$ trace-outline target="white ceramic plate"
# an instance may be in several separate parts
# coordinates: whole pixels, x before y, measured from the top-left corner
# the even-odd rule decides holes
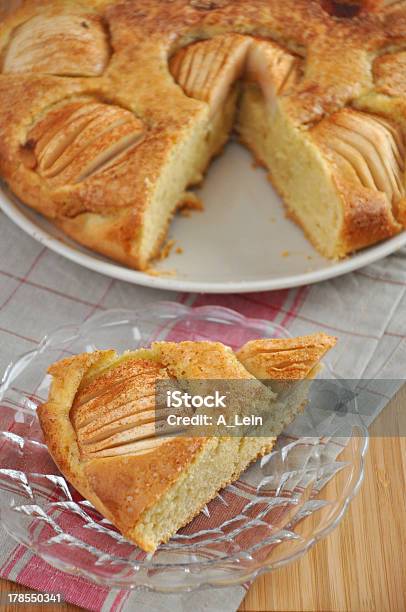
[[[170,235],[183,250],[183,254],[177,254],[174,249],[171,255],[155,267],[162,272],[176,270],[175,276],[153,276],[126,268],[92,252],[71,241],[41,216],[23,205],[5,190],[0,191],[0,207],[20,228],[52,250],[83,266],[109,276],[132,283],[169,290],[212,293],[250,292],[288,288],[317,282],[347,273],[387,256],[406,244],[406,232],[337,263],[321,257],[308,242],[299,228],[287,218],[281,201],[268,182],[264,170],[253,167],[251,154],[238,144],[230,142],[224,154],[213,163],[200,194],[205,206],[204,212],[195,212],[188,218],[178,216],[172,225]]]

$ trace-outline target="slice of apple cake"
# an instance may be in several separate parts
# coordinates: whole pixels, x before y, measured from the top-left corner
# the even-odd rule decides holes
[[[294,340],[271,340],[249,343],[236,355],[222,343],[208,342],[154,343],[150,349],[141,349],[118,356],[115,351],[98,351],[66,359],[51,366],[49,372],[53,379],[48,401],[39,408],[38,414],[48,448],[60,470],[78,491],[86,498],[128,538],[146,551],[153,551],[197,515],[205,504],[213,498],[222,487],[237,479],[253,460],[271,450],[276,438],[306,403],[306,386],[281,402],[272,388],[257,380],[264,372],[291,383],[292,379],[305,380],[312,376],[322,357],[336,343],[334,338],[320,334]],[[233,384],[250,383],[251,392],[245,397],[239,397],[240,414],[252,409],[252,398],[259,395],[271,420],[267,425],[266,435],[261,435],[260,428],[244,436],[240,430],[233,437],[215,429],[211,436],[207,429],[202,435],[194,435],[192,430],[174,430],[164,426],[168,411],[157,400],[157,384],[168,381],[211,383],[210,389],[220,381],[229,381]]]

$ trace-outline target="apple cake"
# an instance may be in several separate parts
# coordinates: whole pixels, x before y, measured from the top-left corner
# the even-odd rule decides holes
[[[41,0],[25,3],[3,19],[0,28],[1,65],[0,86],[0,174],[18,198],[50,219],[69,236],[84,245],[129,266],[145,270],[160,251],[173,215],[193,198],[190,190],[201,182],[212,157],[220,153],[233,130],[269,173],[269,178],[286,205],[287,214],[298,223],[319,252],[333,260],[399,233],[406,222],[404,148],[406,121],[406,2],[321,0],[89,0]]]
[[[75,488],[121,531],[123,535],[146,551],[152,552],[198,514],[202,508],[222,488],[239,477],[252,461],[270,451],[282,430],[305,405],[307,392],[306,382],[316,374],[322,356],[335,344],[336,339],[323,333],[301,338],[251,342],[236,354],[229,348],[218,342],[155,342],[150,349],[141,349],[118,356],[115,351],[98,351],[69,358],[52,365],[49,371],[53,378],[48,401],[38,408],[40,422],[48,448],[58,467]],[[183,436],[158,427],[168,413],[157,400],[157,383],[166,380],[207,382],[230,381],[237,383],[249,381],[266,402],[265,407],[271,419],[263,436],[259,428],[249,435],[238,432],[234,436],[218,434],[194,435],[188,429]],[[273,378],[278,383],[293,384],[294,380],[305,381],[280,401],[273,387]],[[252,409],[245,393],[241,403],[241,412]],[[263,382],[256,379],[257,375],[265,378]]]

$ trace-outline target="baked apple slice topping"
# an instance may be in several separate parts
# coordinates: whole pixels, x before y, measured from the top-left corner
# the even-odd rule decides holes
[[[236,354],[237,358],[252,375],[261,380],[283,381],[300,380],[310,377],[322,358],[336,343],[336,338],[322,333],[318,333],[297,338],[269,339],[263,339],[247,342]]]
[[[213,114],[222,106],[234,82],[242,76],[248,80],[258,83],[262,89],[267,99],[274,101],[277,95],[282,95],[288,93],[300,78],[300,59],[291,54],[278,45],[270,41],[237,34],[229,34],[192,44],[180,50],[170,61],[170,68],[174,78],[188,96],[202,100],[209,103]]]
[[[268,40],[255,39],[250,49],[247,57],[246,74],[246,78],[250,81],[257,82],[260,86],[267,100],[272,102],[275,101],[277,95],[281,95],[288,94],[299,81],[300,77],[300,64],[301,60],[284,49],[280,46]]]
[[[99,18],[82,13],[74,14],[39,15],[30,19],[21,25],[15,30],[5,54],[3,69],[3,73],[19,73],[26,72],[43,73],[62,76],[83,76],[88,77],[101,75],[104,71],[109,60],[110,50],[106,33]]]
[[[405,147],[402,132],[395,124],[381,117],[349,109],[344,109],[323,121],[313,129],[313,134],[322,145],[339,169],[347,176],[351,176],[352,180],[367,188],[383,192],[391,202],[395,202],[405,196],[404,175],[404,163]]]
[[[57,184],[78,183],[94,175],[103,171],[122,160],[123,156],[142,141],[145,134],[144,124],[130,112],[120,107],[94,102],[85,103],[73,102],[48,113],[31,131],[22,152],[23,160],[28,167],[35,169],[44,178]]]
[[[188,96],[209,103],[212,115],[223,105],[233,84],[243,73],[247,53],[252,41],[250,37],[234,34],[230,34],[195,43],[182,49],[171,58],[170,69],[174,78]]]
[[[75,429],[81,454],[89,459],[97,457],[107,457],[148,452],[167,441],[169,436],[164,436],[167,410],[156,408],[156,384],[158,380],[164,380],[169,377],[161,364],[148,360],[124,359],[102,373],[92,382],[82,385],[77,394],[69,416]]]

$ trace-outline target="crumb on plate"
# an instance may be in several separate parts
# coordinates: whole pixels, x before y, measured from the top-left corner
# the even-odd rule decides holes
[[[155,277],[176,277],[177,275],[177,271],[173,269],[174,270],[158,270],[152,267],[145,270],[145,273],[150,276]]]
[[[190,216],[191,211],[197,211],[202,212],[204,209],[204,205],[201,199],[193,192],[186,192],[179,206],[179,211],[181,216],[188,217]]]
[[[158,261],[161,261],[167,258],[170,254],[175,244],[175,240],[171,239],[172,240],[169,240],[164,244],[158,257]]]

